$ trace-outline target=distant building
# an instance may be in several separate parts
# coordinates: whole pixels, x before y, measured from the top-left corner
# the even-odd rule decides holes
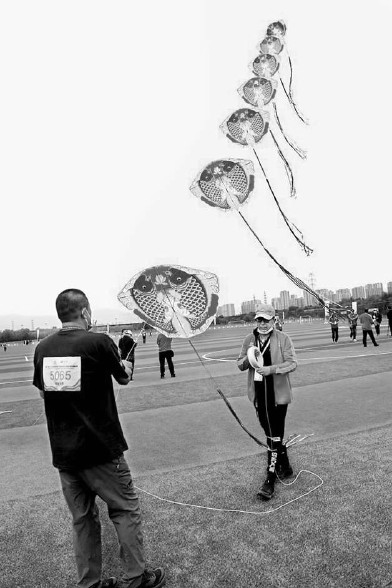
[[[344,288],[346,289],[338,289],[336,292],[336,302],[339,302],[343,300],[343,299],[347,299],[351,298],[351,293],[350,289]]]
[[[318,304],[318,302],[316,298],[308,292],[305,290],[303,290],[304,306],[317,306]]]
[[[298,301],[299,300],[297,296],[295,295],[290,295],[290,306],[297,307],[299,306]]]
[[[281,304],[283,309],[288,309],[290,305],[290,295],[289,291],[281,291],[280,294],[280,298]]]
[[[297,300],[298,306],[299,308],[303,308],[305,306],[304,302],[304,298],[302,297],[298,297]]]
[[[352,297],[355,299],[362,299],[366,298],[366,294],[364,286],[360,286],[352,288]]]
[[[388,294],[392,294],[392,282],[387,282],[387,292]]]
[[[336,301],[336,295],[332,290],[328,289],[317,289],[316,291],[320,296],[322,298],[325,300],[334,301]]]
[[[274,309],[277,310],[283,310],[284,308],[281,300],[280,297],[275,297],[277,298],[272,298],[271,303]]]
[[[373,296],[382,296],[383,292],[383,288],[382,283],[375,283],[373,284],[366,284],[365,286],[366,298]]]
[[[229,317],[235,315],[235,308],[234,304],[229,303],[231,304],[225,304],[221,306],[219,306],[217,312],[217,316]]]
[[[241,314],[247,314],[252,312],[256,312],[256,310],[257,306],[261,305],[261,300],[257,299],[254,299],[249,301],[245,301],[241,303]]]

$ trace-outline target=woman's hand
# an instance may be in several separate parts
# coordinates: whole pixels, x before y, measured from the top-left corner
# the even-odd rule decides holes
[[[266,376],[272,375],[270,374],[273,373],[271,369],[272,366],[262,366],[264,367],[257,368],[255,371],[261,375]]]

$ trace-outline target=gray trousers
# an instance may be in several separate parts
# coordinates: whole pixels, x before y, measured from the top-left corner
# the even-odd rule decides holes
[[[73,542],[78,575],[78,587],[89,588],[101,580],[102,565],[101,542],[101,527],[98,508],[95,501],[97,495],[107,504],[109,516],[115,527],[120,547],[120,554],[123,570],[122,582],[124,587],[137,588],[140,584],[142,575],[145,569],[145,564],[141,526],[141,515],[138,499],[134,489],[129,467],[123,455],[112,461],[86,469],[77,471],[63,470],[59,471],[63,493],[73,519]]]

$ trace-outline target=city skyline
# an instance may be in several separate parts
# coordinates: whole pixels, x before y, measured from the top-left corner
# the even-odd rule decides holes
[[[334,291],[327,288],[315,289],[315,292],[319,294],[326,300],[338,303],[345,299],[351,298],[356,299],[367,298],[371,296],[381,296],[383,293],[392,294],[392,281],[387,281],[385,290],[383,282],[369,283],[359,286],[355,286],[351,288],[341,288]],[[303,307],[306,306],[318,306],[319,304],[315,298],[305,290],[302,297],[294,294],[290,294],[290,290],[281,290],[278,296],[270,297],[270,304],[277,310],[287,309],[291,306]],[[223,304],[218,307],[217,316],[232,316],[236,314],[245,314],[255,311],[262,300],[254,296],[252,299],[244,301],[240,304],[240,308],[236,309],[234,303],[227,303]],[[264,291],[263,302],[267,304],[267,295]],[[234,308],[236,312],[229,313]]]

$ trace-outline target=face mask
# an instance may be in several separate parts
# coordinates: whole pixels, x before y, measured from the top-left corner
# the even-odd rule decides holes
[[[262,329],[261,330],[258,326],[257,330],[260,335],[265,335],[269,333],[273,330],[273,326],[271,326],[268,330]]]

